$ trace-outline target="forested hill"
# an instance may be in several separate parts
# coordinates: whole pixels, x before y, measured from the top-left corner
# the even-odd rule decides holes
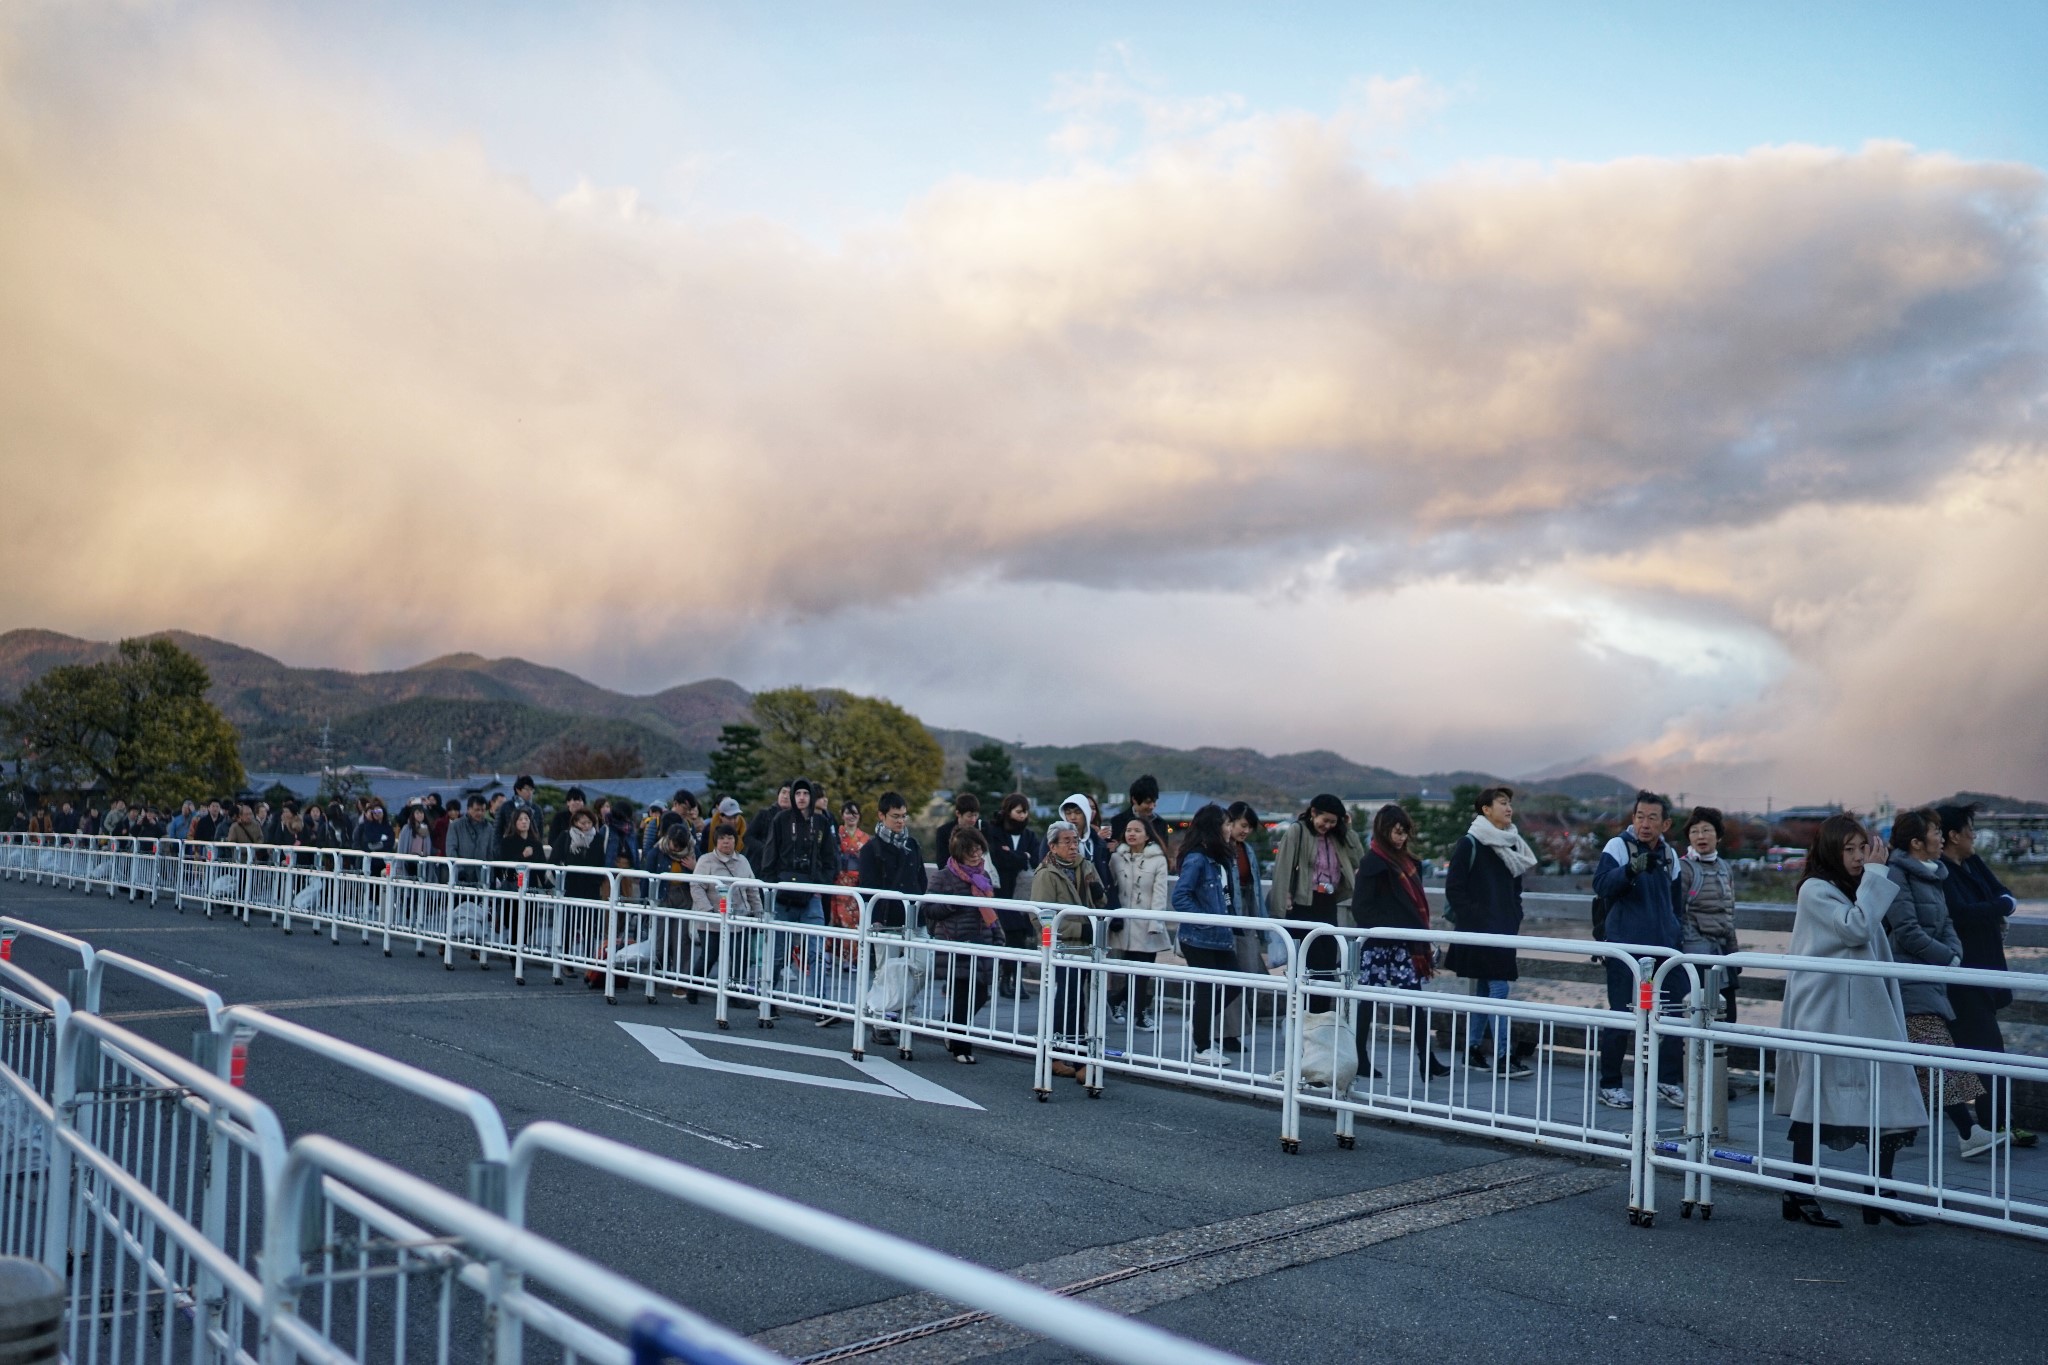
[[[241,733],[243,761],[253,770],[305,770],[319,761],[322,724],[330,725],[334,760],[442,772],[451,740],[455,771],[505,771],[536,765],[544,752],[638,749],[645,771],[704,766],[723,725],[751,720],[752,694],[733,682],[709,678],[643,696],[614,692],[561,670],[519,659],[453,653],[405,669],[367,673],[292,667],[252,649],[198,635],[173,630],[162,634],[200,658],[212,676],[211,698]],[[1131,741],[1058,746],[1006,744],[1023,770],[1049,778],[1062,763],[1075,763],[1119,793],[1141,772],[1155,774],[1163,787],[1254,801],[1277,810],[1322,790],[1347,798],[1449,792],[1455,785],[1499,780],[1478,771],[1405,774],[1352,761],[1327,750],[1272,756],[1248,749],[1188,748]],[[39,629],[0,633],[0,697],[10,697],[55,666],[109,659],[113,646]],[[1629,785],[1607,774],[1581,773],[1532,785],[1585,801],[1625,797]],[[946,753],[946,783],[959,783],[968,749],[994,740],[978,732],[931,728]]]
[[[335,759],[441,772],[446,740],[454,740],[456,766],[488,770],[518,765],[555,742],[601,749],[637,745],[650,769],[703,765],[723,725],[751,717],[751,694],[733,682],[710,678],[641,697],[610,691],[565,672],[517,659],[488,660],[473,654],[448,655],[402,670],[366,673],[293,667],[255,651],[200,635],[171,631],[162,634],[200,658],[212,677],[211,698],[240,732],[245,763],[255,769],[297,769],[317,761],[321,726],[331,722]],[[19,630],[0,635],[0,696],[11,696],[55,666],[109,659],[113,646],[45,631]]]

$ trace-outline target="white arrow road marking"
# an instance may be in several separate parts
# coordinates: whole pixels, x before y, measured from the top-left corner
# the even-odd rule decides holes
[[[892,1062],[877,1058],[854,1060],[839,1051],[769,1040],[621,1022],[617,1025],[662,1062],[708,1070],[982,1111],[984,1107]],[[704,1055],[689,1039],[725,1047],[744,1047],[840,1061],[871,1079],[867,1081],[805,1073],[727,1061]]]

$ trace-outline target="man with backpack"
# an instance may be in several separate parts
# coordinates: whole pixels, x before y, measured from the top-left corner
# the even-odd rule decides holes
[[[1683,939],[1681,860],[1663,837],[1671,821],[1669,800],[1648,790],[1637,792],[1629,826],[1605,845],[1594,878],[1596,935],[1605,941],[1622,947],[1680,949]],[[1597,1100],[1607,1107],[1626,1110],[1634,1107],[1632,1091],[1622,1083],[1622,1066],[1632,1033],[1614,1029],[1600,1030]],[[1678,1039],[1666,1036],[1659,1044],[1659,1096],[1674,1107],[1684,1105],[1681,1050]],[[1608,1003],[1611,1009],[1626,1012],[1636,1009],[1636,978],[1625,963],[1615,958],[1605,958]],[[1683,976],[1674,973],[1666,978],[1666,1005],[1683,1002]]]

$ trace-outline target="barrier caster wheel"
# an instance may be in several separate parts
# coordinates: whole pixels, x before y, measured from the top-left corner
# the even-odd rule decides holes
[[[897,1050],[899,1059],[907,1061],[914,1059],[914,1053],[912,1049],[906,1048],[900,1048]]]
[[[444,969],[451,972],[455,970],[454,966],[452,962],[443,963]]]
[[[524,987],[527,983],[526,979],[522,976],[515,976],[514,981],[515,986]]]
[[[1692,1218],[1695,1205],[1692,1201],[1685,1201],[1681,1203],[1680,1215],[1682,1220],[1689,1220]]]
[[[388,948],[386,948],[383,955],[388,958],[392,956],[392,951]]]
[[[1339,1135],[1337,1138],[1337,1143],[1340,1149],[1349,1150],[1354,1149],[1356,1145],[1356,1140],[1355,1135]]]
[[[1646,1229],[1653,1227],[1655,1212],[1645,1212],[1641,1218],[1641,1226]]]
[[[716,1020],[717,1026],[720,1030],[730,1030],[731,1026],[730,1021],[723,1019]]]
[[[759,1019],[757,1022],[757,1028],[764,1030],[772,1030],[775,1026],[774,1021],[769,1019]]]
[[[1282,1138],[1281,1143],[1283,1153],[1290,1155],[1298,1154],[1300,1149],[1299,1141],[1295,1139],[1288,1139]]]
[[[1049,1102],[1051,1095],[1050,1090],[1034,1088],[1033,1092],[1035,1097],[1039,1102],[1044,1103]]]
[[[1699,1207],[1699,1216],[1702,1222],[1711,1220],[1713,1206],[1710,1204],[1701,1204]]]
[[[607,1005],[615,1007],[618,1003],[616,996],[607,994],[605,998]]]
[[[1101,1098],[1103,1091],[1102,1087],[1097,1086],[1095,1087],[1087,1087],[1087,1094],[1090,1099],[1097,1099]]]
[[[864,1050],[856,1049],[851,1052],[851,1056],[854,1061],[859,1061],[864,1060]]]
[[[1629,1209],[1628,1219],[1631,1226],[1640,1226],[1642,1222],[1642,1215],[1640,1209]]]

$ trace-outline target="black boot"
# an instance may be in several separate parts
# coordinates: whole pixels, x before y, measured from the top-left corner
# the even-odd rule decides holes
[[[1810,1226],[1832,1228],[1842,1227],[1841,1221],[1828,1215],[1816,1199],[1812,1196],[1787,1193],[1782,1196],[1781,1216],[1787,1221],[1802,1222]]]

